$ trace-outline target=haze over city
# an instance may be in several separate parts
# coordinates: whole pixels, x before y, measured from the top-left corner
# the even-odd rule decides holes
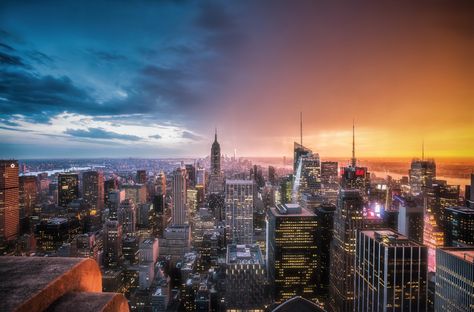
[[[299,141],[299,111],[303,112],[304,144],[326,157],[350,157],[352,121],[356,123],[358,157],[419,157],[423,139],[427,157],[473,159],[474,155],[474,57],[474,10],[472,1],[414,1],[402,4],[388,1],[336,2],[305,1],[235,2],[202,1],[122,2],[118,5],[100,1],[87,2],[63,1],[1,1],[0,13],[0,157],[31,158],[92,157],[202,157],[208,154],[208,145],[217,126],[224,154],[243,156],[291,156],[292,141]]]

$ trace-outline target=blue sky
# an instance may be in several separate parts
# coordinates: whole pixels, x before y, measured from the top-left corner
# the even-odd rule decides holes
[[[137,157],[202,156],[208,154],[216,126],[225,153],[254,156],[291,154],[292,141],[298,138],[299,110],[305,113],[305,143],[329,156],[349,155],[352,118],[357,120],[360,149],[368,155],[395,155],[403,142],[406,155],[418,149],[423,136],[431,149],[442,155],[467,155],[474,150],[465,147],[472,138],[473,116],[461,113],[473,105],[473,50],[474,8],[470,1],[415,1],[401,5],[391,1],[332,2],[303,0],[290,3],[286,1],[96,1],[1,1],[0,9],[0,157],[27,158],[50,157]],[[434,132],[441,123],[446,126],[442,136]],[[409,133],[416,133],[411,142],[406,139]],[[446,112],[447,103],[455,109]]]

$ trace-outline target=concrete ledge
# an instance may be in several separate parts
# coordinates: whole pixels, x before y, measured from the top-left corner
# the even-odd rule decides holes
[[[96,262],[91,259],[76,258],[42,257],[0,257],[0,311],[37,312],[46,310],[51,304],[64,295],[71,292],[102,292],[102,287],[101,272]]]
[[[60,298],[47,309],[47,312],[79,311],[112,312],[127,312],[129,311],[127,299],[122,294],[114,293],[107,293],[73,292],[65,295]]]

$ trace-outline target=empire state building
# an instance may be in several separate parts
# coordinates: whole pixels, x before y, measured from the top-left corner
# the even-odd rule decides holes
[[[217,131],[216,129],[215,135],[215,139],[212,145],[211,150],[211,175],[216,175],[220,174],[221,169],[220,162],[221,160],[220,145],[217,140]]]
[[[211,150],[211,169],[210,176],[209,189],[210,193],[220,193],[224,191],[224,183],[223,176],[221,172],[221,163],[220,165],[221,160],[220,145],[217,140],[217,128],[215,134],[215,139],[212,145]]]

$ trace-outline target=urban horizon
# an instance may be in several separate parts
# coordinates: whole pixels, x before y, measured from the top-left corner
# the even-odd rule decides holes
[[[0,311],[11,312],[308,312],[410,312],[474,311],[474,0],[403,1],[381,0],[340,1],[288,0],[236,1],[202,0],[126,1],[86,0],[0,1]]]

